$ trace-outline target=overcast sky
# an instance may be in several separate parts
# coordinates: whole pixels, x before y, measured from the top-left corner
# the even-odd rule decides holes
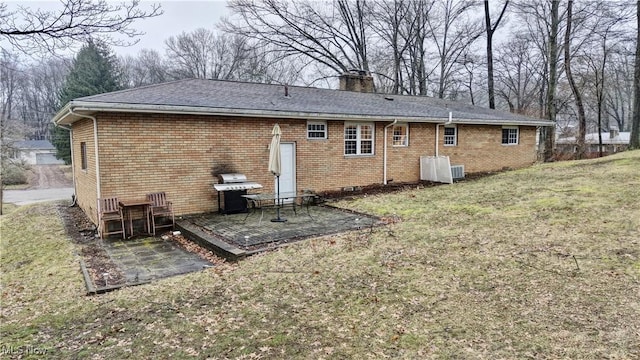
[[[140,50],[144,48],[150,48],[155,49],[162,53],[164,48],[164,40],[171,36],[179,34],[183,32],[189,32],[201,27],[209,29],[214,29],[215,25],[221,17],[228,15],[225,0],[202,0],[198,1],[154,1],[161,4],[164,14],[157,17],[138,21],[134,24],[135,28],[147,33],[140,37],[139,43],[134,46],[127,48],[121,48],[113,49],[119,54],[135,54]],[[153,2],[149,1],[141,1],[141,8],[149,8]]]
[[[137,54],[142,48],[153,48],[164,54],[164,40],[170,36],[179,34],[185,31],[189,32],[201,27],[214,29],[214,25],[220,18],[229,14],[226,5],[226,0],[208,0],[162,1],[141,1],[140,9],[150,9],[151,4],[160,3],[165,14],[154,18],[136,21],[132,26],[136,29],[147,33],[139,38],[139,42],[133,46],[112,48],[117,55]],[[47,10],[52,10],[56,8],[61,8],[59,0],[38,1],[26,0],[19,1],[2,1],[8,4],[10,9],[19,5],[31,8],[39,8]],[[120,3],[124,0],[117,1],[107,0],[116,3]]]

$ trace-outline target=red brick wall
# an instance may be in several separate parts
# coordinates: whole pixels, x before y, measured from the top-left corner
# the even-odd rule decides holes
[[[263,191],[273,191],[274,179],[267,169],[268,151],[273,123],[279,123],[282,131],[281,141],[296,143],[297,190],[310,189],[318,192],[336,190],[348,186],[362,186],[383,183],[383,143],[385,122],[375,123],[375,155],[353,157],[344,155],[344,121],[328,121],[328,139],[307,140],[305,120],[274,119],[225,118],[190,115],[161,115],[102,113],[97,115],[99,143],[102,197],[141,198],[148,192],[165,191],[172,202],[177,215],[217,210],[217,194],[211,186],[215,179],[211,173],[214,164],[229,164],[233,171],[246,174],[249,179],[261,183],[264,187]],[[452,164],[464,164],[467,172],[498,170],[503,168],[527,166],[535,161],[535,127],[520,127],[520,144],[513,146],[501,145],[501,127],[458,125],[458,147],[446,147],[442,145],[444,132],[440,125],[440,155],[450,155]],[[388,178],[396,182],[414,182],[419,180],[419,157],[435,153],[435,125],[412,123],[409,127],[409,147],[392,147],[392,130],[388,128]],[[78,165],[80,135],[88,140],[89,170],[76,176],[77,183],[84,190],[77,192],[83,209],[95,212],[95,173],[90,177],[94,168],[93,151],[93,135],[88,132],[90,121],[82,121],[74,124],[74,149],[78,148],[73,162]]]

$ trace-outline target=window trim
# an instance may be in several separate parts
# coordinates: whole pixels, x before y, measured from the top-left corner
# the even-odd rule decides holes
[[[458,130],[456,125],[452,125],[446,125],[444,126],[443,135],[443,146],[452,147],[454,147],[458,145],[457,139],[458,137]],[[448,129],[454,129],[454,134],[452,135],[447,135],[446,133],[446,129],[450,128]],[[447,137],[450,137],[453,136],[453,143],[448,144],[447,141]]]
[[[306,124],[306,139],[309,140],[324,140],[328,139],[328,126],[326,121],[312,121],[308,120]],[[324,131],[320,131],[316,130],[311,131],[309,128],[310,125],[323,125],[324,127]],[[321,132],[325,133],[323,137],[311,137],[308,135],[312,132],[317,132],[317,133]]]
[[[409,145],[409,124],[407,123],[398,123],[393,125],[392,130],[392,146],[395,147],[408,147]],[[405,132],[404,139],[403,143],[399,144],[396,144],[396,140],[395,129],[397,127],[401,128],[405,128]]]
[[[81,166],[81,170],[86,171],[88,168],[87,147],[87,143],[85,142],[80,142],[80,148]]]
[[[350,157],[363,156],[371,156],[375,155],[375,132],[376,128],[374,122],[344,122],[343,141],[344,147],[343,152],[344,156]],[[371,153],[361,153],[362,137],[362,126],[367,126],[371,127],[371,138],[363,141],[371,141]],[[348,126],[356,126],[356,139],[346,139],[346,130]],[[346,154],[347,147],[346,145],[347,141],[356,141],[356,154]]]
[[[520,136],[519,135],[519,127],[517,126],[503,126],[501,130],[501,144],[504,146],[514,146],[519,145]],[[515,130],[516,132],[515,138],[515,142],[511,142],[511,138],[510,134],[507,134],[507,142],[504,142],[504,130]]]

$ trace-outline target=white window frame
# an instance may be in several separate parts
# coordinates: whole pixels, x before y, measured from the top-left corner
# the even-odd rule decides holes
[[[328,138],[328,129],[327,122],[325,121],[307,121],[307,132],[306,130],[308,140],[324,140]],[[314,126],[316,125],[322,125],[324,128],[324,130],[312,129],[310,129],[310,126]],[[324,133],[323,137],[314,137],[310,136],[310,133]]]
[[[395,147],[408,147],[409,145],[409,124],[407,123],[401,123],[399,124],[395,124],[392,128],[392,145]],[[404,128],[404,135],[395,135],[395,129],[398,128]]]
[[[87,143],[85,142],[81,142],[80,144],[81,170],[86,171],[88,170],[88,162]]]
[[[455,125],[446,125],[447,126],[444,126],[443,134],[444,132],[443,139],[443,145],[446,146],[457,146],[457,139],[458,135],[457,126]],[[446,129],[451,129],[455,130],[453,135],[447,135],[446,133]]]
[[[501,132],[501,144],[505,146],[514,146],[519,144],[519,127],[517,126],[503,126]],[[503,140],[503,134],[504,130],[509,130],[509,132],[511,132],[511,130],[515,130],[516,131],[515,136],[515,141],[511,141],[513,140],[511,134],[511,133],[508,134],[506,144]]]
[[[344,132],[343,136],[344,144],[344,156],[368,156],[375,155],[375,123],[359,123],[345,122],[344,127]],[[356,139],[347,139],[347,135],[346,131],[347,127],[356,126]],[[362,139],[362,127],[371,127],[371,139]],[[371,141],[371,153],[362,153],[362,141]],[[347,142],[353,142],[354,140],[356,143],[356,153],[351,154],[347,154]]]

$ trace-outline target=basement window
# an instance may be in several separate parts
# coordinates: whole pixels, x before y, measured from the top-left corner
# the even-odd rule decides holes
[[[444,129],[444,146],[456,146],[457,144],[457,130],[456,126],[445,126]]]
[[[86,142],[81,142],[80,145],[81,166],[82,171],[83,170],[87,170],[88,165],[87,158],[87,151]]]
[[[374,125],[371,123],[345,123],[344,137],[345,145],[344,155],[374,155],[374,150],[373,146],[374,140]]]
[[[405,147],[408,146],[409,132],[408,124],[399,124],[393,126],[393,146],[401,146]]]
[[[512,127],[514,126],[508,127],[506,126],[502,128],[502,144],[505,145],[517,145],[518,143],[519,134],[518,127]]]
[[[327,139],[327,122],[309,121],[307,123],[307,139]]]

